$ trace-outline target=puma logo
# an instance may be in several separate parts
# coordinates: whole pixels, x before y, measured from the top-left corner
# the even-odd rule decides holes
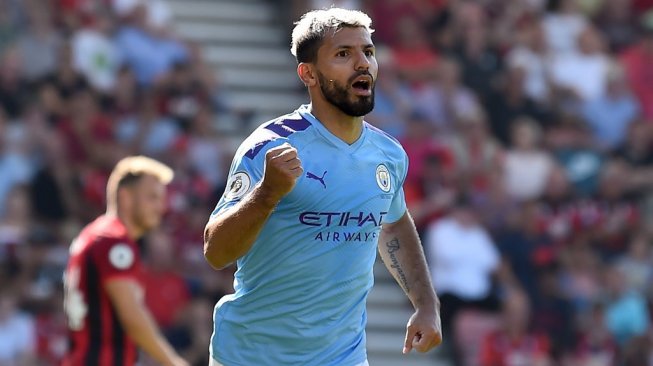
[[[327,172],[325,170],[321,177],[319,177],[314,174],[308,171],[306,177],[310,179],[313,179],[319,181],[324,187],[326,190],[326,185],[324,179],[325,176]]]

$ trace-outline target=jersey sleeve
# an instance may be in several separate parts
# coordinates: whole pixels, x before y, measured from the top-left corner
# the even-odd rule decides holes
[[[403,186],[407,175],[408,167],[408,158],[404,151],[403,155],[403,159],[397,166],[395,176],[400,178],[397,183],[390,207],[387,214],[384,219],[383,223],[393,223],[397,221],[406,213],[407,209]]]
[[[282,138],[271,137],[264,134],[260,136],[249,137],[239,148],[234,157],[227,180],[225,191],[210,216],[209,221],[213,219],[242,200],[259,182],[263,177],[266,152],[270,149],[280,145],[286,140]]]
[[[92,255],[99,277],[100,283],[104,283],[109,280],[119,278],[131,278],[138,280],[140,273],[140,256],[137,248],[134,244],[118,238],[100,238],[93,248]]]

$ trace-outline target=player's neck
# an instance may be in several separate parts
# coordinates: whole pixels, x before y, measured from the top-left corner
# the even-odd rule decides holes
[[[361,134],[362,130],[363,117],[353,117],[345,114],[339,109],[324,101],[320,102],[313,101],[311,104],[311,112],[325,127],[331,133],[350,145],[357,141]]]
[[[118,218],[125,227],[126,228],[128,237],[134,240],[138,240],[145,234],[143,230],[137,225],[136,225],[123,214],[120,214],[118,211],[108,210],[105,214],[106,216],[111,217]]]

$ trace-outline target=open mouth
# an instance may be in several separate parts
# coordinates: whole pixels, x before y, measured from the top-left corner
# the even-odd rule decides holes
[[[372,87],[373,85],[371,77],[367,76],[361,76],[356,79],[351,85],[353,90],[356,95],[365,96],[370,96],[372,92]]]
[[[371,84],[369,81],[365,80],[361,80],[354,82],[352,85],[353,88],[359,90],[369,90],[371,85]]]

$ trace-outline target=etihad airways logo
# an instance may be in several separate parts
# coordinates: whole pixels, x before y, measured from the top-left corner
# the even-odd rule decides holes
[[[366,224],[371,224],[375,226],[381,226],[382,221],[387,212],[380,212],[377,214],[370,212],[320,212],[311,211],[301,213],[299,217],[300,222],[305,225],[319,227],[337,227],[356,226],[361,227]]]

